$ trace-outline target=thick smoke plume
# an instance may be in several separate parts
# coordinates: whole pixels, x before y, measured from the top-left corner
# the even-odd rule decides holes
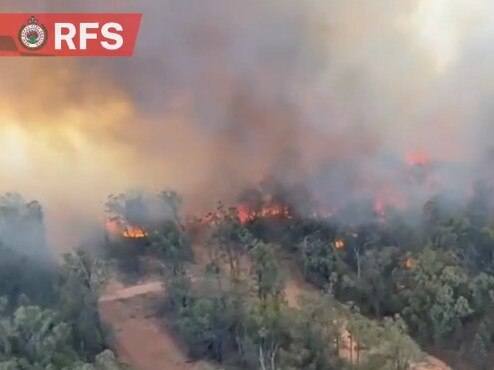
[[[490,17],[492,6],[483,1],[339,0],[202,1],[182,0],[104,1],[33,1],[18,3],[0,0],[1,11],[140,11],[145,16],[134,59],[57,60],[53,59],[3,59],[0,63],[0,191],[16,191],[45,204],[52,238],[67,244],[80,241],[80,235],[92,229],[91,221],[101,214],[106,195],[132,189],[155,190],[172,187],[185,195],[189,209],[207,209],[218,199],[233,200],[240,190],[269,176],[285,183],[302,183],[324,206],[335,207],[369,193],[390,202],[405,203],[402,198],[423,200],[441,186],[461,193],[469,188],[469,178],[489,169],[481,161],[491,146],[490,103],[494,83],[490,77],[494,31]],[[407,163],[434,162],[433,186],[415,186],[403,172]]]

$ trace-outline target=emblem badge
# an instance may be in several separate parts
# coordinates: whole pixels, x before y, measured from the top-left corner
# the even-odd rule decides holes
[[[22,26],[19,32],[19,39],[22,45],[28,50],[38,50],[44,47],[48,40],[48,33],[44,25],[40,25],[37,19],[33,16],[28,20],[27,25]]]

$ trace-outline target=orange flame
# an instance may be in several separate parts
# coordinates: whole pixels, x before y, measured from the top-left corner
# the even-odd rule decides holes
[[[238,217],[241,223],[245,223],[254,221],[261,218],[273,218],[277,217],[282,218],[292,218],[289,207],[277,204],[265,205],[259,210],[255,210],[251,209],[248,205],[243,204],[236,207]]]
[[[334,244],[335,244],[335,248],[340,250],[345,248],[345,243],[343,239],[339,239],[337,240],[336,240]]]
[[[273,204],[263,206],[260,210],[256,210],[244,203],[232,208],[242,225],[263,218],[293,218],[293,217],[288,206]],[[229,213],[222,209],[212,212],[211,212],[204,216],[195,218],[195,220],[201,224],[214,224],[220,220],[228,217]]]
[[[127,238],[144,238],[148,235],[147,234],[143,229],[133,226],[127,226],[125,230],[123,231],[122,235]]]
[[[108,233],[114,236],[120,236],[120,237],[136,239],[140,238],[144,238],[148,235],[146,231],[139,227],[130,225],[120,220],[108,220],[106,223],[106,229]]]
[[[253,214],[247,205],[241,205],[237,207],[237,211],[240,222],[243,224],[254,220]]]

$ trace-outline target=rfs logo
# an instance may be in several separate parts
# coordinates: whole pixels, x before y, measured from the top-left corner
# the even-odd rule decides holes
[[[33,16],[28,20],[28,24],[21,27],[19,34],[19,39],[22,45],[28,50],[38,50],[44,47],[48,40],[48,33],[44,25],[39,25],[37,19]]]

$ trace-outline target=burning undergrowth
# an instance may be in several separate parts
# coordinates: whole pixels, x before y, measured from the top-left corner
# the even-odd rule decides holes
[[[382,179],[373,179],[357,176],[349,186],[345,197],[333,197],[331,184],[334,179],[319,175],[313,176],[309,179],[282,181],[287,176],[280,172],[267,178],[255,185],[244,189],[230,202],[220,202],[214,210],[207,212],[188,209],[180,196],[174,192],[164,192],[154,195],[138,193],[110,196],[106,204],[107,221],[106,230],[110,236],[128,239],[146,239],[155,230],[168,223],[172,223],[182,230],[189,230],[217,224],[227,217],[237,220],[240,225],[250,225],[268,222],[296,223],[307,220],[323,223],[334,223],[357,228],[363,225],[385,225],[390,219],[399,218],[411,225],[416,225],[424,213],[424,207],[430,199],[440,199],[445,204],[464,203],[473,196],[471,192],[467,197],[468,188],[462,189],[461,196],[454,192],[444,191],[440,178],[447,167],[439,163],[434,163],[424,154],[408,155],[405,162],[394,165]],[[305,184],[326,183],[326,190],[324,194]],[[485,188],[477,187],[477,194]],[[338,175],[338,166],[333,174]]]

